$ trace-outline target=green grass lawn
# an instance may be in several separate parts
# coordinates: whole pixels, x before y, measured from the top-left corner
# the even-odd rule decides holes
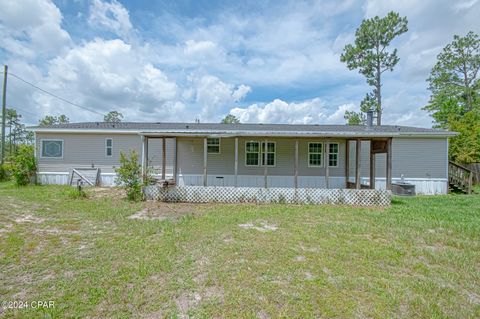
[[[409,198],[394,198],[392,206],[386,209],[328,206],[261,205],[201,205],[150,203],[129,203],[119,198],[118,191],[89,191],[88,199],[72,199],[70,188],[47,186],[18,188],[9,183],[1,183],[0,191],[0,300],[54,300],[55,308],[46,309],[0,310],[0,318],[187,318],[328,318],[332,317],[467,318],[480,317],[480,196],[457,195]]]

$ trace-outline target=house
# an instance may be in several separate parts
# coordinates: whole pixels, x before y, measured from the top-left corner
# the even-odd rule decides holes
[[[141,160],[143,172],[150,171],[160,179],[173,181],[178,185],[255,187],[266,188],[327,188],[331,189],[362,188],[391,189],[391,182],[403,180],[416,185],[416,192],[422,194],[446,194],[448,189],[448,138],[456,133],[435,129],[387,125],[377,126],[258,124],[165,123],[127,123],[85,122],[30,128],[35,132],[36,154],[38,162],[38,180],[45,184],[67,184],[71,182],[72,170],[93,168],[98,169],[100,185],[115,185],[115,167],[119,166],[119,152],[137,151]]]

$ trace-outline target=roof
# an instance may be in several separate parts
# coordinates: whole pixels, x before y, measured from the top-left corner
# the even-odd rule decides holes
[[[115,123],[107,122],[82,122],[78,123],[59,124],[48,126],[40,126],[30,127],[29,129],[36,132],[92,133],[106,133],[111,132],[127,134],[174,136],[209,136],[213,135],[226,136],[326,136],[331,137],[340,136],[369,137],[373,136],[378,137],[409,136],[444,136],[444,137],[456,135],[456,133],[438,129],[391,125],[371,126],[371,127],[360,125],[320,125],[314,124],[310,125],[302,124],[234,124],[212,123],[196,123],[126,122]]]

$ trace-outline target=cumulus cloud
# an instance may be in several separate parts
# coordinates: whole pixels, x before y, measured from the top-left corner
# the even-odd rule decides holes
[[[0,47],[13,54],[26,58],[35,58],[39,55],[52,55],[57,53],[70,43],[71,40],[69,34],[61,27],[62,15],[59,9],[50,0],[20,0],[16,1],[0,0],[0,39]]]
[[[253,104],[243,108],[237,107],[230,110],[230,113],[240,119],[241,122],[246,123],[278,123],[301,124],[305,124],[320,123],[324,122],[327,117],[325,113],[325,103],[319,98],[315,98],[307,101],[289,103],[279,99],[276,99],[269,103],[263,105],[259,104]]]
[[[124,6],[115,0],[109,1],[93,0],[90,9],[90,15],[88,21],[92,26],[100,27],[112,32],[121,37],[128,38],[132,31],[133,27],[130,20],[129,13]]]
[[[106,40],[97,38],[80,46],[74,47],[64,54],[52,60],[49,65],[48,74],[43,83],[56,92],[62,92],[62,96],[68,96],[81,104],[89,105],[100,111],[107,111],[113,109],[129,110],[140,112],[137,117],[142,117],[141,112],[150,113],[164,112],[163,108],[169,101],[171,105],[175,105],[178,88],[175,82],[169,80],[165,73],[144,59],[139,50],[134,50],[132,46],[119,39],[113,40]],[[55,100],[47,98],[51,100],[49,104],[52,108],[61,107]],[[46,99],[42,98],[44,104]]]
[[[206,75],[199,78],[194,78],[191,80],[191,84],[195,89],[195,100],[201,107],[201,114],[199,114],[201,121],[218,121],[221,117],[222,110],[224,107],[240,101],[250,91],[250,87],[243,85],[236,87],[234,85],[226,83],[214,76]]]

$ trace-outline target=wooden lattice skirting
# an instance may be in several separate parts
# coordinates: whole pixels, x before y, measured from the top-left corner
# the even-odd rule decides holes
[[[143,191],[147,200],[156,200],[168,202],[181,202],[204,203],[214,202],[231,203],[281,203],[304,204],[324,204],[347,205],[372,206],[388,206],[391,202],[391,191],[385,190],[363,189],[359,190],[355,189],[327,189],[305,188],[268,188],[246,187],[215,187],[193,186],[184,186],[164,187],[153,185],[144,187]]]

